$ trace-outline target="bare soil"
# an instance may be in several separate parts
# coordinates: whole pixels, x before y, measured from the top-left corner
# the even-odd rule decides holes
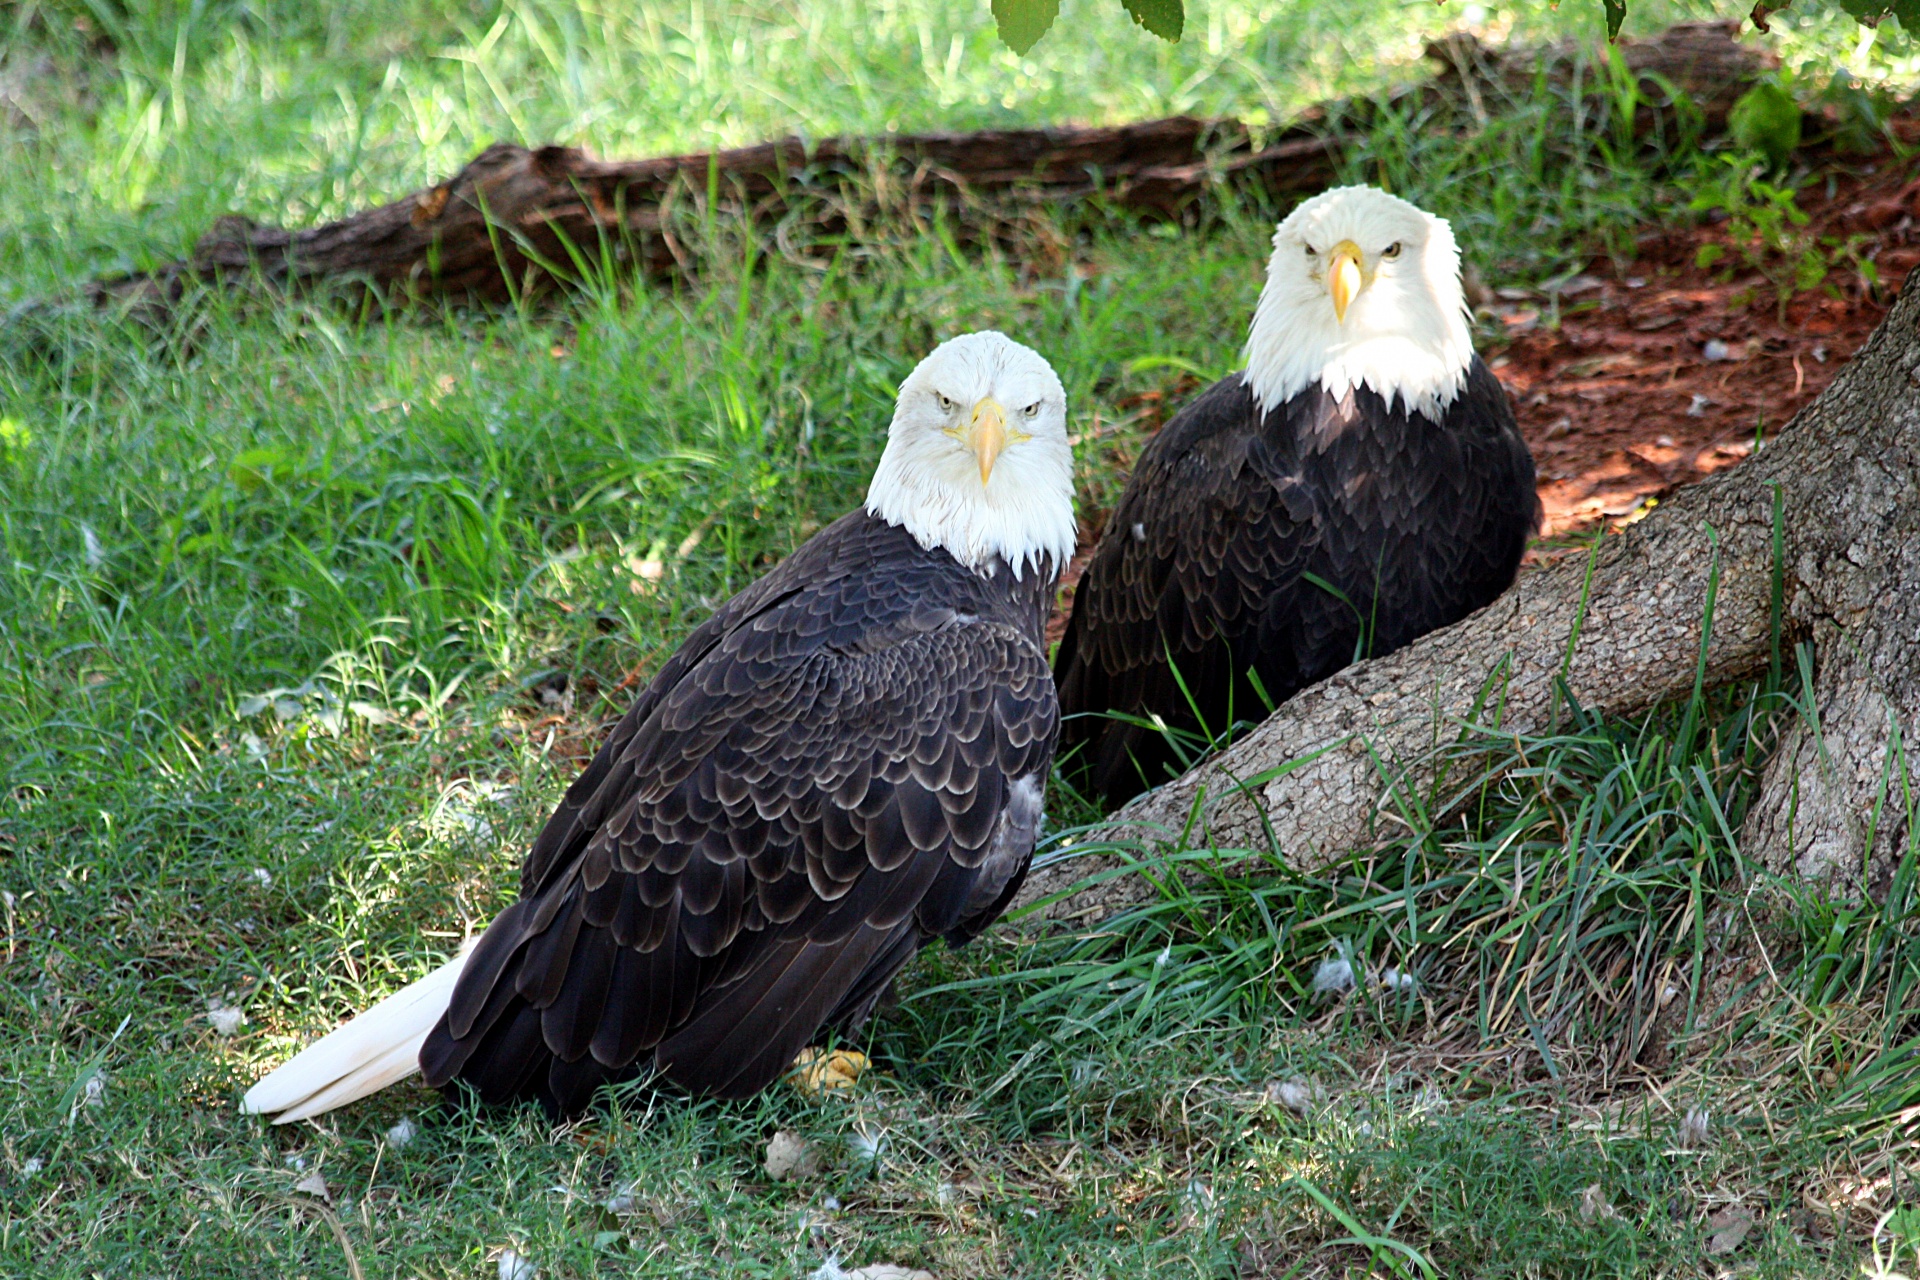
[[[1781,300],[1767,271],[1780,260],[1730,240],[1724,221],[1665,227],[1641,237],[1632,261],[1598,262],[1551,294],[1502,291],[1485,306],[1510,335],[1504,349],[1489,351],[1490,364],[1507,388],[1538,465],[1545,546],[1600,525],[1629,522],[1675,488],[1737,463],[1819,394],[1885,315],[1892,299],[1886,287],[1871,285],[1841,249],[1871,263],[1880,282],[1897,282],[1920,261],[1920,160],[1882,156],[1830,171],[1799,198],[1809,223],[1795,230],[1838,261],[1821,284]],[[1724,256],[1711,266],[1700,266],[1701,250],[1716,245]]]

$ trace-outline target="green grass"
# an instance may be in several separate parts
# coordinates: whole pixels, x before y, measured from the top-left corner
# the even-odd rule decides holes
[[[1065,266],[896,242],[820,271],[745,254],[742,229],[720,228],[698,291],[608,289],[545,312],[355,321],[323,302],[240,307],[209,299],[191,331],[161,341],[100,316],[56,314],[33,340],[0,336],[0,1275],[346,1276],[347,1243],[367,1275],[488,1276],[510,1245],[550,1275],[808,1275],[824,1263],[909,1262],[957,1275],[1701,1275],[1704,1216],[1731,1198],[1767,1210],[1737,1258],[1757,1275],[1852,1274],[1863,1208],[1833,1245],[1795,1215],[1803,1192],[1886,1171],[1890,1128],[1915,1101],[1913,858],[1879,908],[1831,903],[1753,876],[1728,843],[1791,683],[1716,692],[1626,727],[1575,717],[1552,736],[1458,747],[1445,790],[1405,799],[1409,836],[1311,877],[1256,858],[1086,936],[998,935],[963,955],[930,952],[871,1044],[882,1068],[855,1097],[702,1105],[631,1089],[589,1120],[555,1129],[533,1113],[447,1114],[415,1086],[287,1133],[238,1115],[238,1092],[297,1044],[420,973],[509,900],[520,851],[607,721],[694,622],[862,495],[900,377],[940,337],[993,324],[1040,348],[1059,368],[1073,405],[1083,505],[1108,505],[1157,404],[1186,394],[1179,365],[1229,369],[1257,289],[1272,211],[1226,206],[1201,231],[1077,225]],[[1054,36],[1028,65],[992,46],[983,6],[587,8],[525,4],[483,14],[368,1],[331,8],[100,6],[94,25],[133,11],[112,56],[84,53],[69,6],[1,8],[0,119],[0,303],[176,252],[218,211],[296,222],[338,213],[438,175],[495,136],[576,140],[620,154],[748,141],[778,130],[903,129],[1193,110],[1280,113],[1316,96],[1391,82],[1443,12],[1224,4],[1196,12],[1191,43],[1168,49],[1088,3],[1092,56]],[[1388,115],[1349,164],[1451,214],[1490,284],[1541,280],[1683,203],[1690,156],[1568,130],[1563,99],[1526,98],[1465,129]],[[1760,920],[1775,984],[1682,984],[1705,1049],[1648,1093],[1628,1064],[1686,1031],[1648,1007],[1737,907]],[[1329,956],[1415,974],[1412,992],[1315,998],[1313,972]],[[817,1180],[773,1185],[757,1170],[775,1127],[809,1135],[831,1158]],[[1677,1116],[1692,1104],[1723,1112],[1704,1151],[1675,1145]],[[1269,1098],[1269,1084],[1300,1080],[1305,1115]],[[1897,68],[1903,38],[1887,35],[1863,65]],[[218,1005],[246,1011],[231,1039],[206,1017]],[[404,1116],[420,1130],[403,1150],[383,1137]],[[332,1208],[294,1185],[317,1167]],[[1544,9],[1502,15],[1539,33]],[[877,1161],[849,1141],[883,1132]]]

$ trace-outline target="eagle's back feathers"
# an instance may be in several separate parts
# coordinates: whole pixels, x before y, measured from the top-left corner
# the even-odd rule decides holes
[[[651,1069],[696,1092],[745,1097],[774,1080],[824,1025],[853,1029],[917,947],[937,935],[964,942],[999,913],[1023,874],[1039,826],[1040,800],[1057,735],[1057,701],[1039,637],[1052,574],[978,573],[862,511],[839,520],[700,626],[642,694],[541,831],[523,869],[523,896],[487,929],[420,1057],[429,1084],[466,1080],[489,1102],[532,1095],[564,1114],[582,1107],[601,1083]]]

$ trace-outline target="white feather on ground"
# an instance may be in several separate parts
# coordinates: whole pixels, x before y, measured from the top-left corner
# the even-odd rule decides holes
[[[290,1123],[324,1113],[385,1088],[418,1071],[420,1046],[445,1010],[471,949],[471,943],[453,960],[362,1013],[319,1040],[255,1084],[243,1098],[243,1111],[271,1115],[275,1124]]]
[[[1312,979],[1312,991],[1317,995],[1341,992],[1351,989],[1355,984],[1353,964],[1345,958],[1333,957],[1321,962],[1316,969]]]

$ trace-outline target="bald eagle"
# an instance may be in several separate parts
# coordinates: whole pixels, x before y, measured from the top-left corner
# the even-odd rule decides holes
[[[1063,712],[1062,757],[1089,792],[1113,806],[1166,779],[1179,754],[1167,731],[1215,736],[1362,657],[1386,654],[1489,603],[1511,584],[1537,517],[1534,465],[1503,390],[1471,346],[1456,242],[1447,222],[1380,190],[1358,186],[1329,190],[1303,203],[1280,224],[1248,341],[1246,370],[1216,383],[1172,418],[1146,446],[1082,578],[1055,665]]]
[[[647,686],[550,817],[523,861],[519,899],[503,910],[469,952],[336,1030],[257,1083],[244,1105],[284,1123],[336,1108],[422,1068],[429,1085],[468,1084],[487,1102],[537,1098],[559,1116],[582,1110],[602,1083],[645,1074],[707,1096],[745,1097],[775,1081],[825,1028],[855,1033],[901,966],[934,937],[963,945],[995,920],[1020,886],[1032,853],[1057,736],[1058,708],[1042,636],[1058,573],[1076,542],[1063,387],[1044,358],[995,332],[964,335],[939,346],[905,379],[865,507],[837,520],[699,626]]]

